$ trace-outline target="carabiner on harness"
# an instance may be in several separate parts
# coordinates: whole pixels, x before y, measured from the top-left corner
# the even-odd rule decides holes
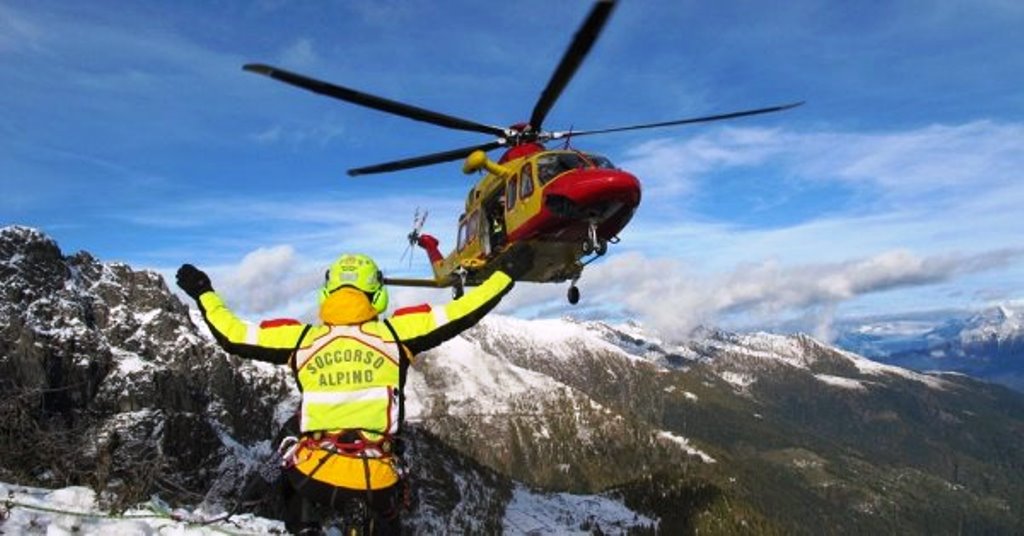
[[[297,452],[301,446],[301,442],[297,436],[288,436],[283,438],[277,450],[278,453],[281,457],[281,467],[288,468],[292,467],[298,463],[296,455]]]

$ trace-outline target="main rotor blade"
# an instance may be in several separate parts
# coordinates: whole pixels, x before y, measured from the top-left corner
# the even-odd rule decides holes
[[[453,129],[485,133],[500,136],[506,135],[504,129],[448,115],[377,96],[312,78],[264,64],[248,64],[243,66],[244,70],[264,75],[295,86],[320,94],[388,113]]]
[[[475,150],[489,151],[501,147],[506,143],[504,139],[500,139],[488,143],[441,152],[395,161],[347,170],[348,175],[353,176],[388,172],[430,165],[455,160],[466,157]]]
[[[562,132],[552,133],[551,139],[559,139],[568,135],[573,137],[585,135],[654,128],[694,123],[709,122],[782,111],[797,107],[805,103],[803,101],[784,105],[756,109],[716,115],[662,122],[594,130]]]
[[[592,47],[602,30],[615,4],[615,0],[601,0],[595,4],[587,18],[575,35],[573,40],[534,107],[529,123],[535,133],[539,131],[546,116]]]

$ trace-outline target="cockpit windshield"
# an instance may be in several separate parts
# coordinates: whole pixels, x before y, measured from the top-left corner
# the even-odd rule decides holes
[[[608,158],[601,155],[587,153],[585,157],[590,160],[594,167],[602,169],[615,169],[614,165]]]
[[[614,166],[610,160],[600,155],[581,153],[570,151],[555,151],[542,154],[537,157],[538,180],[542,186],[560,174],[570,170],[591,168],[614,169]]]

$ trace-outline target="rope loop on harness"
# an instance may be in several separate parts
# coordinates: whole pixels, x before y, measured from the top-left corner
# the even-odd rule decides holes
[[[369,438],[359,430],[347,430],[340,432],[314,432],[305,435],[299,440],[300,446],[309,449],[321,449],[335,454],[352,457],[373,459],[390,458],[394,455],[394,439],[388,435],[383,435],[378,439]]]

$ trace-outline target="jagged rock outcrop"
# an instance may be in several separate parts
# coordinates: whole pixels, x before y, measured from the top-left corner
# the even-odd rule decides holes
[[[196,467],[216,467],[218,457],[225,455],[221,433],[249,443],[272,435],[276,403],[292,394],[284,372],[242,362],[225,354],[195,332],[187,308],[168,288],[159,273],[136,271],[121,263],[101,263],[85,252],[65,257],[55,242],[34,229],[13,226],[0,229],[0,379],[0,393],[7,401],[4,411],[19,416],[22,426],[2,428],[6,450],[5,470],[59,483],[88,479],[97,487],[123,490],[157,484],[194,491],[208,489],[219,476],[215,471],[196,471]],[[52,451],[53,459],[37,454]],[[53,464],[62,457],[68,462]]]

